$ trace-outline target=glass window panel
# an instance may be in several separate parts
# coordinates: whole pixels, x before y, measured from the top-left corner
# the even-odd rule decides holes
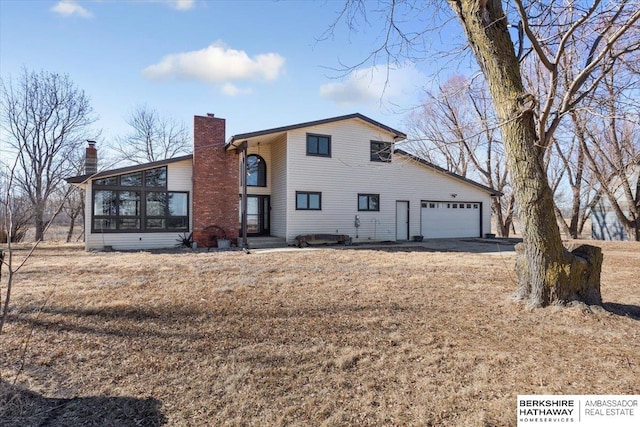
[[[375,211],[379,210],[379,200],[378,196],[370,196],[369,201],[369,210],[373,210]]]
[[[250,233],[257,233],[260,231],[259,228],[259,215],[247,214],[247,232]]]
[[[94,181],[94,185],[101,186],[117,186],[117,177],[107,177],[109,178],[105,178],[99,179]]]
[[[388,142],[383,142],[371,141],[370,149],[371,153],[370,158],[371,161],[375,161],[390,162],[391,160],[391,153],[392,143]]]
[[[379,195],[375,194],[358,194],[358,210],[363,211],[379,211]],[[426,207],[426,203],[422,206]]]
[[[134,186],[138,187],[142,186],[142,172],[136,172],[130,174],[122,175],[120,178],[120,182],[121,186]]]
[[[320,209],[320,195],[318,194],[309,194],[309,198],[308,205],[309,209]]]
[[[247,157],[247,186],[258,186],[258,161],[256,157],[252,155]]]
[[[321,154],[328,155],[329,153],[329,139],[326,137],[322,137],[318,138],[318,153]]]
[[[330,136],[314,135],[307,135],[307,154],[309,155],[330,156],[331,148],[331,140]]]
[[[118,221],[118,229],[123,230],[135,230],[140,229],[140,222],[139,218],[119,218]]]
[[[247,157],[247,186],[266,186],[266,166],[265,162],[263,158],[257,155],[251,155]]]
[[[115,191],[103,190],[95,191],[94,198],[94,209],[93,214],[96,216],[116,216],[116,208],[117,204],[116,193]]]
[[[299,209],[308,209],[308,194],[306,193],[299,193],[297,194],[296,203],[296,208]]]
[[[146,229],[151,230],[165,229],[165,219],[154,218],[152,219],[147,219],[146,222]]]
[[[308,135],[307,138],[307,150],[308,154],[317,154],[318,152],[318,139],[316,136]]]
[[[186,216],[188,208],[187,197],[187,193],[168,193],[168,202],[169,216]]]
[[[145,187],[160,187],[164,188],[167,184],[167,167],[162,167],[160,168],[152,169],[145,171]]]
[[[359,196],[358,199],[358,209],[361,210],[367,210],[368,208],[368,197],[366,196]]]
[[[258,208],[259,210],[258,198],[249,196],[248,198],[247,196],[247,213],[250,215],[257,215],[259,211]]]
[[[119,216],[140,216],[140,196],[139,192],[127,191],[120,191],[119,194]]]
[[[115,230],[116,228],[116,222],[114,219],[102,218],[98,218],[94,219],[94,229],[98,231],[107,230]]]
[[[168,229],[177,230],[181,230],[185,229],[185,231],[188,227],[188,219],[185,217],[175,217],[173,218],[167,218],[167,227]]]
[[[151,216],[166,216],[167,194],[163,192],[148,192],[146,195],[146,215]]]

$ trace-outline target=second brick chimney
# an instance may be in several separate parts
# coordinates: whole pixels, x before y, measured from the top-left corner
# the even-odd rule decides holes
[[[226,238],[233,242],[238,238],[239,216],[238,204],[239,200],[239,163],[238,155],[235,150],[226,151],[224,147],[225,143],[225,119],[215,118],[212,113],[205,116],[194,116],[193,186],[193,239],[200,246],[210,246],[210,233],[212,228],[221,228],[226,234]]]
[[[96,142],[92,140],[87,140],[88,146],[87,144],[85,155],[85,169],[84,174],[93,174],[97,173],[97,161],[98,163],[97,155]]]

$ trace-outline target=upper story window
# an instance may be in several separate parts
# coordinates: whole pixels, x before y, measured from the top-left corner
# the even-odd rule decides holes
[[[377,141],[370,141],[370,160],[380,162],[391,162],[391,156],[393,143],[389,142]]]
[[[141,187],[142,185],[142,172],[137,172],[133,173],[127,174],[120,176],[120,185],[122,186]]]
[[[256,154],[252,154],[247,157],[247,186],[266,187],[266,177],[267,173],[266,168],[266,163],[262,157]]]
[[[104,178],[94,180],[93,185],[97,187],[141,187],[167,188],[167,167],[160,167],[157,168]]]
[[[94,180],[93,183],[96,186],[117,186],[118,184],[118,176],[113,176],[115,177],[111,177]]]
[[[314,156],[318,156],[331,157],[331,136],[327,135],[307,134],[307,155]]]
[[[159,187],[164,188],[167,184],[167,167],[158,168],[145,171],[145,187]]]

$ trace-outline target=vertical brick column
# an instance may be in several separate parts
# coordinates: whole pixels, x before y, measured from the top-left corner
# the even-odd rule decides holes
[[[84,174],[94,174],[97,172],[97,168],[98,160],[97,155],[96,142],[92,140],[87,140],[88,146],[87,144],[85,155],[85,169]]]
[[[204,231],[206,227],[215,226],[221,227],[226,233],[226,237],[233,242],[237,239],[238,235],[239,214],[238,209],[239,197],[238,192],[239,172],[238,155],[235,150],[226,151],[224,147],[225,141],[225,119],[215,118],[211,113],[206,116],[194,116],[193,186],[193,239],[200,246],[206,246],[208,242],[208,234]]]

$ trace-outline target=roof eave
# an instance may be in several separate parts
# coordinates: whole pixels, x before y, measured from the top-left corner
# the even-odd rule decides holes
[[[225,144],[225,148],[229,148],[229,146],[235,146],[235,142],[261,136],[284,132],[292,130],[315,126],[340,121],[354,119],[359,119],[372,125],[380,128],[393,135],[394,141],[400,141],[406,139],[406,134],[383,124],[359,113],[354,113],[352,114],[328,118],[314,121],[306,122],[285,126],[258,131],[245,133],[231,136],[227,143]]]

